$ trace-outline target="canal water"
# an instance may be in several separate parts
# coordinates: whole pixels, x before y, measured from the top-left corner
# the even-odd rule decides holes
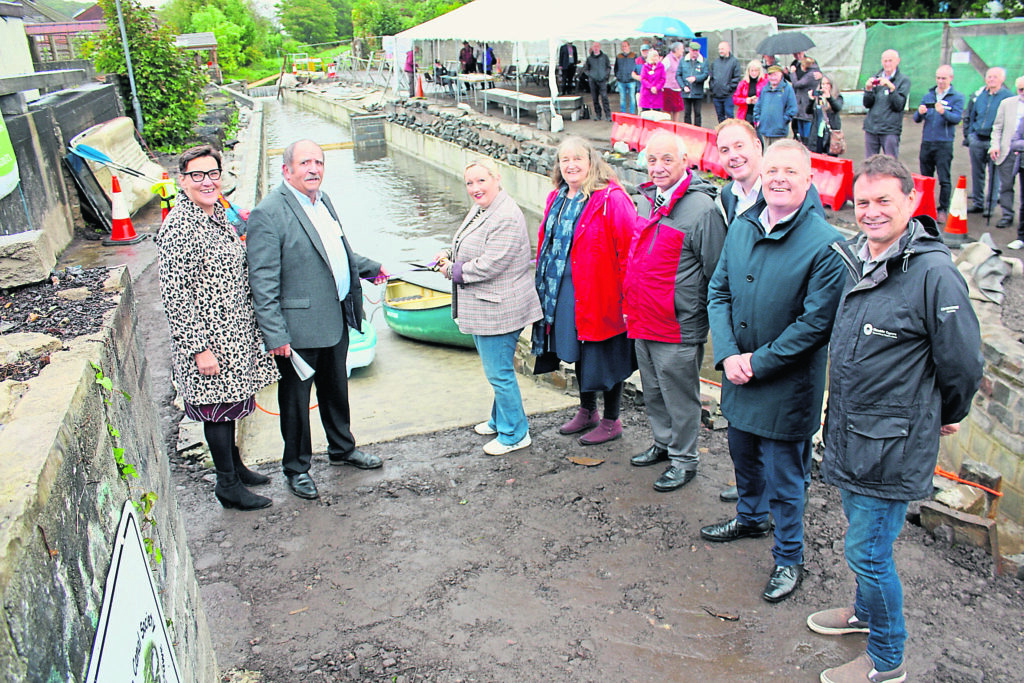
[[[357,252],[380,261],[395,275],[408,268],[407,263],[427,263],[439,249],[450,245],[452,236],[471,205],[459,176],[444,173],[406,154],[391,150],[378,159],[357,160],[353,149],[325,150],[325,169],[322,189],[331,197],[353,249]],[[267,99],[264,105],[268,149],[280,149],[302,136],[322,144],[351,141],[351,134],[348,128],[297,108]],[[268,188],[281,182],[281,157],[271,157],[268,162]],[[526,215],[532,235],[540,217]]]

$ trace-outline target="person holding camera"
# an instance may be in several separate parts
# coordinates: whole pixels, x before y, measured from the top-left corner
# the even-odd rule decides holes
[[[863,128],[865,135],[865,153],[868,158],[881,152],[895,158],[899,158],[899,146],[902,130],[903,112],[911,86],[910,79],[899,70],[900,56],[896,50],[890,49],[882,53],[882,69],[874,76],[868,79],[864,90],[863,103],[868,112],[864,119]]]
[[[944,223],[948,215],[952,190],[951,179],[951,166],[956,129],[963,116],[965,96],[951,87],[954,73],[950,65],[940,65],[936,72],[936,85],[926,92],[913,116],[914,123],[924,123],[919,157],[920,174],[927,177],[937,176],[940,190],[938,201],[938,222]]]
[[[813,116],[808,147],[813,152],[834,156],[839,156],[845,152],[846,144],[842,134],[840,113],[844,103],[843,97],[832,81],[831,77],[823,74],[820,80],[819,87],[813,93]]]

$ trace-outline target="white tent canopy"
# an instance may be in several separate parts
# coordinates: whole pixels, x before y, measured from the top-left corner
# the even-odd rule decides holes
[[[512,63],[519,63],[525,43],[545,43],[552,100],[556,97],[556,58],[558,46],[565,40],[608,41],[646,36],[638,27],[653,16],[670,16],[685,22],[693,32],[705,35],[712,33],[737,45],[737,33],[742,31],[746,43],[751,32],[761,37],[778,32],[776,19],[715,0],[674,0],[653,4],[648,0],[592,0],[584,5],[543,0],[475,0],[460,8],[395,35],[398,46],[408,46],[414,41],[439,41],[460,40],[513,43]],[[579,54],[586,55],[586,47]]]
[[[398,34],[398,39],[425,40],[463,39],[467,40],[520,42],[563,39],[610,40],[642,36],[639,26],[651,16],[669,16],[682,20],[696,33],[719,32],[762,27],[766,35],[777,32],[777,19],[714,0],[677,0],[653,4],[648,0],[593,0],[583,5],[575,3],[557,3],[550,0],[475,0],[465,6]]]

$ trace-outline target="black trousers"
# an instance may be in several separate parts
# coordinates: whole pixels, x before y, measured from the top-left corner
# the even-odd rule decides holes
[[[950,203],[952,190],[951,179],[951,164],[953,157],[953,141],[922,141],[919,154],[920,174],[926,177],[932,177],[937,174],[938,182],[940,188],[937,209],[941,211],[948,211]]]
[[[346,365],[349,334],[347,326],[342,338],[334,347],[302,349],[292,349],[315,370],[314,376],[305,381],[299,379],[289,358],[274,356],[281,376],[278,388],[281,432],[284,442],[282,465],[285,475],[309,472],[312,450],[310,431],[310,396],[312,385],[316,386],[321,422],[327,435],[329,456],[340,457],[349,455],[355,448],[355,441],[350,429],[350,413]]]
[[[690,99],[684,98],[685,107],[684,110],[684,123],[690,124],[699,127],[702,125],[702,114],[701,110],[702,100],[694,98]]]
[[[603,113],[610,121],[611,117],[611,111],[608,93],[608,83],[605,81],[598,81],[593,79],[589,79],[595,114],[595,119],[600,119]]]
[[[575,83],[576,65],[570,65],[562,68],[562,94],[571,94],[575,92]]]

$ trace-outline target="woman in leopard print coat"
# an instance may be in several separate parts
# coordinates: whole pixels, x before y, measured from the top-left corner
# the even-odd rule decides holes
[[[183,191],[159,232],[161,294],[170,330],[173,349],[173,375],[184,401],[186,416],[204,422],[204,431],[217,472],[216,496],[224,506],[252,510],[270,505],[272,501],[244,488],[268,482],[267,476],[246,469],[234,444],[235,421],[252,413],[255,406],[254,394],[280,377],[273,361],[266,351],[254,317],[244,246],[220,204],[220,154],[207,145],[185,151],[179,161],[178,183]]]

